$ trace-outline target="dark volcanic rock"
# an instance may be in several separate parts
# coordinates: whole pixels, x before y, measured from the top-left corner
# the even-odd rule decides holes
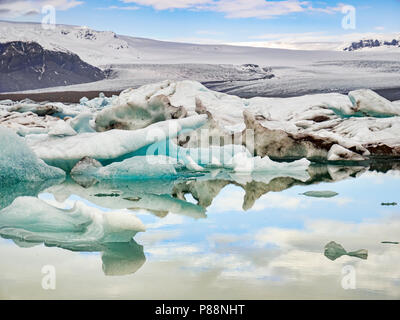
[[[105,75],[103,71],[81,60],[78,55],[68,52],[64,52],[45,50],[40,44],[33,42],[26,42],[16,41],[14,42],[0,43],[0,92],[5,92],[26,90],[83,83],[105,79]]]
[[[389,46],[400,47],[400,41],[395,39],[394,39],[390,41],[382,41],[370,39],[368,40],[361,40],[358,42],[353,42],[350,46],[343,49],[345,51],[353,51],[358,50],[364,48],[369,48],[385,46]]]

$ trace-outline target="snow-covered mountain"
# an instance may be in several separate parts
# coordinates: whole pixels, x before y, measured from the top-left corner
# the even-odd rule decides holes
[[[371,39],[364,39],[356,42],[352,42],[351,45],[347,46],[342,49],[345,51],[352,51],[359,50],[367,48],[400,48],[400,36],[396,39],[387,40]]]
[[[42,88],[53,86],[68,85],[91,82],[101,80],[105,78],[104,72],[98,68],[90,65],[79,58],[76,54],[69,52],[56,51],[43,49],[41,45],[35,42],[27,42],[15,41],[13,42],[0,43],[0,92],[15,91]]]
[[[400,81],[400,50],[395,46],[349,52],[341,50],[295,50],[226,45],[209,45],[171,42],[119,35],[111,31],[96,31],[86,27],[58,25],[53,29],[47,30],[42,28],[41,24],[6,22],[0,22],[0,44],[9,41],[35,41],[46,49],[77,54],[86,63],[104,69],[111,70],[111,76],[106,79],[92,83],[56,87],[52,89],[42,89],[42,91],[117,91],[167,79],[176,81],[187,79],[203,82],[208,88],[245,97],[264,96],[291,96],[322,92],[345,92],[361,88],[382,89],[397,88]]]

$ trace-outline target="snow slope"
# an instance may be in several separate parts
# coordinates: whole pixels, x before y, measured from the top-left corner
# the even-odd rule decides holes
[[[70,51],[79,55],[82,60],[99,67],[112,69],[111,78],[93,83],[44,89],[40,92],[59,91],[121,90],[167,79],[176,81],[185,79],[200,81],[211,89],[245,97],[264,96],[292,96],[323,92],[343,92],[363,88],[379,89],[400,87],[400,50],[376,48],[350,52],[338,51],[292,50],[223,45],[205,45],[169,42],[126,36],[117,35],[110,31],[95,31],[85,27],[59,25],[53,30],[43,30],[40,24],[0,22],[0,42],[15,40],[36,41],[47,49]],[[253,70],[244,70],[237,67],[244,64],[256,64],[263,68],[272,68],[271,72],[275,77],[265,78]]]

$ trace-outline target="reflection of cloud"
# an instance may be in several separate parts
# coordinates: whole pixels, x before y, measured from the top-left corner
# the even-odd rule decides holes
[[[352,202],[352,199],[345,197],[340,197],[327,199],[319,198],[307,198],[300,196],[290,196],[283,193],[277,193],[269,192],[259,198],[251,209],[251,211],[260,211],[268,209],[281,209],[292,210],[309,207],[316,202],[330,202],[335,205],[342,206]],[[212,212],[219,212],[240,211],[245,193],[245,191],[241,189],[233,189],[229,188],[220,194],[220,196],[215,199],[212,205],[208,210]]]
[[[150,224],[145,227],[148,229],[155,229],[170,225],[176,225],[183,224],[185,220],[184,217],[181,216],[176,214],[170,214],[162,219],[161,219],[154,223]]]
[[[400,217],[386,217],[381,219],[365,221],[359,224],[325,220],[309,221],[303,230],[295,230],[287,228],[267,228],[259,230],[256,234],[215,234],[207,237],[209,247],[197,242],[193,243],[168,241],[147,246],[145,250],[150,256],[145,265],[132,277],[113,278],[109,280],[100,274],[99,261],[90,255],[82,255],[53,248],[36,247],[22,250],[11,250],[12,246],[4,240],[0,240],[1,253],[9,258],[0,265],[2,284],[0,288],[0,295],[4,297],[24,297],[35,292],[40,299],[49,294],[39,288],[40,267],[44,264],[53,264],[57,267],[59,285],[64,289],[51,292],[53,298],[66,297],[103,297],[116,298],[126,297],[146,299],[205,298],[211,299],[226,298],[287,298],[339,298],[354,299],[383,297],[390,298],[400,298],[400,287],[395,283],[400,277],[398,266],[400,262],[399,245],[382,245],[381,240],[399,240]],[[369,257],[366,261],[344,256],[334,261],[327,259],[323,254],[326,239],[339,241],[348,250],[363,248],[369,249]],[[343,290],[340,285],[342,277],[342,267],[349,264],[355,267],[357,279],[357,290]],[[23,287],[2,280],[12,279],[16,273],[22,275]],[[76,286],[85,283],[85,290],[76,291]],[[18,272],[15,271],[15,261],[18,261]],[[100,286],[105,290],[97,290]]]

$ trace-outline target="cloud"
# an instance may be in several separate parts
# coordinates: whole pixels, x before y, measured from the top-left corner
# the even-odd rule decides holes
[[[292,33],[270,34],[270,33],[251,36],[248,38],[256,41],[233,42],[225,43],[230,45],[245,46],[271,48],[278,48],[298,50],[334,50],[341,49],[344,45],[348,45],[354,41],[358,41],[362,39],[373,39],[390,40],[398,37],[400,35],[394,33],[390,34],[380,33],[358,33],[338,34],[334,35],[321,32],[309,32],[305,33]]]
[[[146,6],[150,6],[157,10],[178,9],[185,9],[189,8],[192,9],[199,8],[204,5],[208,5],[213,3],[213,0],[161,0],[163,1],[157,0],[122,0],[122,2],[127,3],[134,3],[140,5]]]
[[[140,9],[140,7],[136,6],[108,6],[110,7],[106,7],[96,8],[99,10],[118,10],[131,11],[135,11]]]
[[[15,18],[23,16],[33,15],[40,14],[43,7],[47,5],[54,6],[56,10],[67,10],[77,6],[83,4],[83,1],[73,0],[36,0],[32,1],[16,0],[0,0],[0,16],[7,18]]]
[[[133,3],[144,6],[150,6],[157,10],[180,9],[200,10],[224,13],[227,18],[255,18],[266,19],[293,13],[308,12],[319,12],[331,14],[341,11],[343,5],[340,4],[335,7],[314,7],[310,1],[291,0],[277,1],[255,0],[166,0],[162,1],[156,0],[120,0],[126,3]]]

